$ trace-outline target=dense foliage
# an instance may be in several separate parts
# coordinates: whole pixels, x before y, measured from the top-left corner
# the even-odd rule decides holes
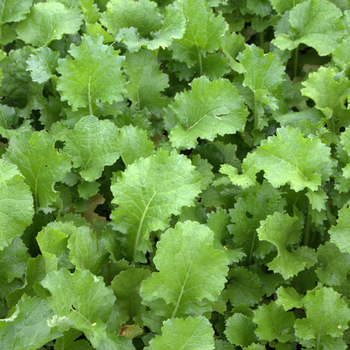
[[[0,0],[0,98],[0,348],[5,350],[144,349],[162,350],[259,349],[347,349],[350,344],[350,207],[350,109],[347,104],[350,93],[350,3],[345,0],[95,0],[52,0],[44,2],[28,0]]]

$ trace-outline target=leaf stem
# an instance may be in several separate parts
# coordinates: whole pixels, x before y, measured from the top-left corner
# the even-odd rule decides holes
[[[263,49],[263,50],[265,54],[264,43],[264,32],[260,32],[259,34],[259,38],[260,48]]]
[[[254,130],[257,130],[258,124],[257,108],[257,101],[255,95],[254,96]]]
[[[199,57],[200,71],[200,75],[201,77],[203,73],[202,64],[202,59],[200,51],[198,49],[199,53]]]
[[[311,221],[311,210],[312,210],[310,202],[309,202],[308,206],[308,210],[306,220],[304,232],[304,245],[307,246],[309,242],[310,231]]]
[[[89,76],[88,89],[88,93],[89,107],[89,111],[90,115],[93,115],[92,106],[91,93],[90,89],[91,81],[91,76]]]
[[[293,51],[295,51],[294,54],[294,65],[293,78],[295,78],[297,76],[298,72],[298,47]]]

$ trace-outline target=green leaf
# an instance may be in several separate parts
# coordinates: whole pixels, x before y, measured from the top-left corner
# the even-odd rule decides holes
[[[220,13],[217,17],[213,14],[212,10],[208,11],[208,7],[206,1],[202,0],[183,0],[178,2],[178,6],[180,7],[186,18],[186,30],[182,38],[174,40],[172,44],[169,48],[172,52],[172,57],[177,60],[184,62],[190,67],[196,64],[199,66],[199,75],[203,75],[202,59],[205,53],[218,50],[220,46],[220,37],[224,35],[228,28],[229,27]]]
[[[59,52],[53,52],[50,48],[44,47],[39,48],[33,55],[32,53],[27,61],[28,67],[26,70],[30,71],[33,81],[40,83],[40,84],[45,82],[54,76],[55,70],[58,66]]]
[[[1,20],[0,22],[0,26],[3,26],[3,24],[11,22],[18,22],[25,19],[26,18],[26,14],[30,12],[30,8],[32,4],[32,0],[1,0],[0,3],[0,16]]]
[[[111,217],[117,229],[126,234],[125,239],[124,251],[127,257],[139,260],[140,259],[144,260],[143,255],[137,254],[138,250],[146,250],[141,244],[144,240],[148,240],[149,232],[153,231],[166,229],[169,225],[170,216],[179,214],[182,207],[193,205],[193,201],[200,191],[200,180],[194,168],[186,157],[173,152],[169,155],[168,152],[159,150],[156,155],[146,158],[140,158],[132,164],[123,172],[122,177],[113,182],[111,188],[114,198],[112,203],[121,205],[113,211]]]
[[[71,167],[68,157],[64,155],[59,155],[54,147],[55,139],[53,136],[44,131],[31,133],[27,132],[20,134],[16,137],[11,138],[8,151],[5,156],[6,159],[17,165],[21,173],[25,178],[30,187],[34,197],[35,207],[45,209],[60,195],[53,189],[55,183],[62,180]]]
[[[53,312],[44,301],[38,298],[29,298],[24,296],[10,313],[9,317],[0,320],[0,348],[8,350],[36,350],[50,341],[63,335],[61,333],[47,324],[48,320],[55,314]]]
[[[313,191],[317,190],[323,181],[326,181],[332,173],[333,162],[330,158],[330,148],[326,146],[317,138],[304,138],[300,130],[287,127],[283,127],[277,130],[277,136],[271,136],[258,147],[254,155],[254,167],[260,170],[264,170],[264,177],[276,188],[282,186],[288,182],[293,190],[298,191],[308,188]]]
[[[302,84],[306,87],[301,90],[302,94],[314,100],[316,104],[315,107],[322,111],[322,112],[327,118],[331,118],[335,114],[338,118],[349,119],[350,113],[344,105],[346,99],[350,92],[350,82],[348,79],[342,78],[338,81],[334,80],[336,72],[332,69],[321,67],[315,72],[310,74],[307,80]]]
[[[225,291],[225,295],[230,301],[233,306],[236,306],[240,304],[245,304],[251,306],[256,305],[260,301],[263,294],[261,287],[259,283],[259,279],[256,274],[249,271],[243,267],[238,267],[230,271],[229,278],[229,282]]]
[[[333,342],[332,337],[342,337],[344,330],[348,329],[348,323],[350,320],[350,310],[345,301],[341,299],[341,295],[333,290],[332,288],[322,287],[322,288],[309,291],[307,293],[303,300],[306,311],[306,318],[295,320],[295,335],[300,342],[310,348],[313,347],[322,347],[327,348],[329,343]],[[345,345],[341,339],[337,339],[341,348]]]
[[[319,263],[319,267],[316,271],[316,273],[322,283],[330,286],[335,285],[339,285],[343,283],[346,278],[347,274],[350,269],[350,255],[347,253],[341,253],[338,247],[334,244],[330,242],[326,242],[324,245],[320,245],[317,249],[317,256]]]
[[[107,29],[115,35],[119,33],[120,29],[133,27],[133,28],[137,29],[138,34],[144,37],[149,36],[151,32],[157,31],[162,27],[161,22],[162,18],[155,2],[148,0],[141,0],[136,2],[132,0],[110,0],[107,5],[107,11],[102,14],[100,21]]]
[[[350,254],[350,242],[348,236],[348,230],[350,223],[350,209],[348,205],[346,205],[339,210],[339,215],[336,226],[332,226],[329,231],[330,237],[330,241],[338,247],[342,253],[346,253]]]
[[[126,87],[128,93],[128,97],[133,104],[135,109],[139,111],[144,108],[148,108],[151,112],[156,114],[161,112],[162,108],[167,106],[169,99],[161,95],[162,91],[169,86],[168,81],[168,76],[159,70],[159,64],[152,53],[145,50],[143,50],[137,53],[127,53],[125,59],[124,65],[129,79],[128,83]]]
[[[249,346],[254,342],[258,340],[254,332],[256,328],[256,326],[253,322],[251,318],[240,313],[235,313],[234,315],[227,319],[226,324],[225,334],[227,338],[231,344],[243,347]]]
[[[176,350],[180,349],[185,350],[212,350],[214,347],[214,331],[208,319],[202,316],[193,318],[189,317],[185,319],[175,318],[164,321],[162,329],[162,335],[158,335],[150,341],[150,346],[144,349],[153,350],[164,350],[162,349]]]
[[[68,132],[64,137],[65,145],[62,153],[66,154],[72,160],[74,168],[78,169],[83,179],[87,181],[92,181],[97,179],[101,176],[105,166],[113,165],[120,156],[120,152],[117,143],[118,128],[111,122],[107,120],[100,121],[100,120],[92,115],[81,118],[75,125],[75,129]]]
[[[81,336],[82,336],[82,332],[76,330],[72,328],[63,334],[63,337],[58,338],[55,342],[54,350],[91,350],[91,347],[89,342],[83,339],[75,340]]]
[[[7,161],[0,159],[0,252],[4,247],[8,247],[15,238],[21,236],[26,228],[31,224],[31,221],[34,214],[33,203],[33,198],[28,185],[16,166]]]
[[[239,97],[237,89],[229,80],[221,79],[210,82],[205,76],[194,80],[191,84],[191,91],[181,93],[176,95],[174,104],[170,105],[175,115],[177,122],[176,126],[170,130],[169,138],[175,147],[194,148],[197,143],[197,138],[205,138],[211,141],[218,135],[233,134],[239,131],[243,131],[248,113],[246,108]],[[170,117],[166,114],[165,119]]]
[[[46,299],[47,304],[54,310],[55,315],[49,323],[53,325],[57,325],[61,322],[65,322],[77,329],[83,331],[95,348],[101,340],[107,337],[106,332],[106,323],[111,313],[115,298],[112,291],[105,286],[102,277],[93,276],[89,270],[82,271],[77,269],[72,275],[67,269],[59,269],[61,270],[49,273],[41,283],[43,287],[47,288],[52,295]]]
[[[294,338],[291,333],[293,327],[295,318],[293,312],[286,312],[281,306],[277,306],[275,302],[271,302],[269,305],[264,304],[259,306],[254,312],[253,322],[255,322],[258,326],[255,332],[261,340],[273,341],[275,339],[282,343],[288,342]]]
[[[118,144],[122,159],[125,164],[129,165],[140,158],[147,158],[155,153],[154,145],[148,138],[146,130],[130,125],[122,127],[119,131],[118,140]]]
[[[174,229],[169,229],[162,235],[160,240],[157,245],[157,250],[154,262],[159,272],[154,272],[149,280],[143,281],[141,285],[141,294],[146,305],[153,301],[161,298],[173,309],[172,317],[200,313],[200,307],[204,305],[200,301],[206,299],[206,304],[216,302],[223,288],[226,281],[225,277],[228,271],[226,254],[222,251],[214,251],[213,244],[214,233],[207,227],[196,222],[187,221],[184,223],[178,222]]]
[[[298,47],[302,43],[315,48],[320,56],[325,56],[333,52],[342,39],[344,32],[344,27],[340,19],[342,12],[333,4],[329,1],[325,0],[308,0],[296,5],[290,12],[288,20],[290,25],[282,32],[278,33],[275,39],[271,42],[282,50],[292,50]]]
[[[114,278],[111,283],[111,287],[117,299],[116,301],[117,309],[125,323],[130,320],[135,321],[135,324],[142,325],[141,317],[146,311],[146,307],[141,304],[142,299],[139,293],[141,282],[146,279],[150,277],[151,273],[149,270],[144,269],[130,268],[122,272]]]
[[[283,306],[283,307],[286,311],[290,310],[294,308],[302,308],[303,306],[303,296],[297,293],[297,291],[292,287],[285,287],[281,286],[277,289],[276,293],[278,298],[275,303],[279,306]]]
[[[293,7],[302,2],[306,0],[270,0],[271,3],[273,8],[281,15],[285,12],[292,9]]]
[[[302,232],[301,233],[302,226],[298,218],[299,217],[291,217],[287,214],[277,212],[273,215],[269,215],[266,220],[262,221],[260,226],[257,230],[259,239],[268,241],[275,245],[278,251],[278,255],[267,266],[274,271],[279,273],[286,279],[298,274],[301,271],[314,265],[317,261],[314,250],[305,246],[289,251],[288,249],[294,244],[299,243]]]
[[[79,269],[84,270],[90,270],[92,274],[97,275],[100,271],[102,267],[108,260],[109,255],[101,241],[97,236],[90,228],[86,226],[81,226],[83,227],[75,228],[74,233],[69,237],[67,246],[70,251],[69,256],[70,261]]]
[[[86,24],[93,24],[99,20],[100,16],[99,10],[97,4],[95,4],[93,0],[79,0],[84,16],[84,17]]]
[[[36,3],[31,9],[31,11],[27,18],[19,23],[16,29],[19,38],[23,40],[26,43],[38,47],[43,46],[47,46],[54,40],[58,40],[62,38],[63,34],[73,34],[78,31],[82,23],[82,15],[79,9],[75,7],[68,8],[62,4],[55,2],[50,3]]]
[[[92,116],[92,105],[97,102],[108,103],[123,101],[122,93],[124,93],[125,80],[121,73],[121,65],[124,57],[119,55],[112,47],[103,44],[103,38],[100,36],[84,36],[82,42],[81,46],[77,47],[73,43],[69,51],[74,60],[69,56],[63,59],[60,59],[57,70],[61,75],[58,79],[57,88],[61,93],[61,99],[68,102],[74,111],[81,107],[88,107]]]

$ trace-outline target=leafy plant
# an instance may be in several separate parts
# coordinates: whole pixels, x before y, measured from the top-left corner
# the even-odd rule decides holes
[[[350,111],[348,105],[350,90],[350,4],[341,0],[156,0],[82,0],[24,1],[0,1],[0,156],[0,348],[8,350],[137,349],[300,349],[347,349],[350,345],[350,276]]]

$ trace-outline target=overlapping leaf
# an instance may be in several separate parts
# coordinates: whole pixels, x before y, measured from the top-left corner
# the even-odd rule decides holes
[[[346,206],[340,209],[338,218],[336,226],[332,226],[329,232],[331,238],[330,239],[340,250],[342,253],[346,253],[350,254],[350,242],[349,237],[348,230],[350,223],[350,209]]]
[[[109,104],[123,100],[122,93],[124,92],[125,80],[121,73],[121,65],[124,57],[119,55],[113,48],[103,44],[103,38],[100,36],[84,36],[81,46],[71,45],[69,52],[74,58],[74,60],[69,56],[59,61],[57,70],[61,75],[58,80],[57,89],[62,92],[61,99],[68,102],[74,111],[81,107],[88,107],[92,115],[92,105],[99,101]]]
[[[111,189],[114,196],[113,203],[121,205],[113,211],[111,216],[117,228],[126,234],[125,239],[125,254],[130,258],[145,260],[142,255],[137,255],[138,250],[148,250],[145,246],[141,244],[143,240],[147,240],[151,231],[167,229],[169,219],[172,214],[179,214],[182,207],[186,205],[191,206],[196,196],[200,191],[200,179],[190,161],[183,156],[173,152],[169,155],[166,151],[158,151],[157,154],[147,158],[141,158],[129,166],[122,175],[123,176],[112,183]]]
[[[320,56],[324,56],[333,52],[342,39],[344,31],[343,23],[338,19],[342,16],[342,12],[333,4],[329,1],[325,0],[308,0],[296,5],[291,11],[286,13],[289,23],[288,27],[277,32],[277,36],[272,42],[278,47],[283,50],[287,49],[292,50],[298,47],[302,43],[312,47],[316,49]]]
[[[54,147],[55,137],[43,131],[31,133],[25,132],[11,139],[9,148],[6,154],[6,159],[17,165],[17,166],[29,185],[34,197],[35,207],[45,209],[58,197],[58,193],[53,188],[55,183],[62,180],[71,167],[68,157],[64,155],[59,155]]]
[[[162,298],[169,306],[173,310],[172,317],[198,313],[201,306],[206,304],[199,302],[205,299],[212,303],[216,301],[226,282],[226,275],[228,271],[227,264],[228,262],[225,253],[219,250],[215,251],[213,247],[213,242],[214,234],[209,228],[196,222],[188,221],[184,223],[177,223],[174,229],[168,229],[162,236],[160,241],[157,245],[157,250],[154,262],[159,272],[152,273],[151,279],[142,282],[141,289],[141,294],[146,305],[152,305],[152,301]]]
[[[4,0],[0,1],[0,26],[1,26],[6,23],[11,22],[19,22],[20,20],[24,20],[26,16],[26,14],[30,12],[30,6],[32,5],[32,1],[30,0]]]
[[[197,143],[197,138],[205,138],[212,141],[218,135],[233,134],[244,129],[248,111],[239,97],[238,92],[234,85],[225,79],[221,79],[211,82],[204,76],[194,80],[191,84],[191,91],[186,92],[176,95],[174,104],[170,106],[175,115],[175,123],[171,121],[169,111],[165,118],[171,128],[169,137],[172,143],[175,147],[194,148]],[[174,123],[174,125],[169,124]]]
[[[9,162],[0,159],[0,250],[7,246],[17,237],[21,236],[26,227],[30,225],[34,213],[33,204],[33,198],[29,187],[20,173],[17,167]]]
[[[105,166],[114,164],[120,156],[120,153],[117,142],[118,128],[111,122],[107,120],[100,121],[95,117],[91,115],[80,119],[75,125],[75,129],[68,132],[64,137],[65,145],[63,152],[65,154],[72,160],[74,168],[79,169],[81,176],[87,181],[92,181],[97,179],[100,177]]]
[[[40,2],[35,4],[31,9],[30,13],[25,20],[21,21],[16,28],[19,38],[27,43],[37,47],[43,46],[47,46],[54,40],[58,40],[62,38],[63,34],[73,34],[78,31],[82,23],[82,15],[79,9],[75,7],[68,8],[62,4],[57,2],[45,3]]]

